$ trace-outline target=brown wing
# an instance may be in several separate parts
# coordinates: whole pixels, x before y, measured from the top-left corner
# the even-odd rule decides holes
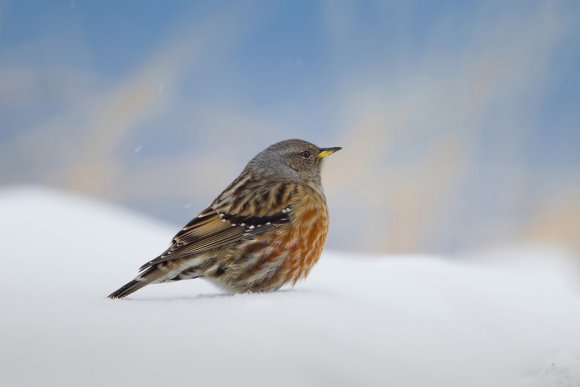
[[[161,255],[143,265],[140,269],[141,271],[165,261],[196,256],[232,246],[244,238],[252,238],[290,221],[291,211],[291,198],[293,190],[289,190],[288,185],[273,185],[268,191],[257,190],[244,196],[246,200],[240,201],[230,201],[231,193],[227,190],[207,209],[193,219],[173,238],[171,246]]]

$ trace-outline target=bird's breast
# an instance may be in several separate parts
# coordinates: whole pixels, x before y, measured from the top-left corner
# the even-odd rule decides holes
[[[286,275],[286,282],[291,282],[294,284],[300,279],[306,277],[311,269],[317,262],[322,252],[327,237],[329,224],[328,217],[328,212],[324,196],[314,190],[306,189],[297,198],[292,207],[292,215],[288,234],[280,244],[280,252],[288,252],[284,267]]]

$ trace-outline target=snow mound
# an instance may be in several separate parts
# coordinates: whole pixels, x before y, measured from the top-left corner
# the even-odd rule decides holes
[[[270,294],[225,295],[201,279],[147,287],[126,300],[108,300],[105,296],[133,277],[140,265],[164,249],[177,229],[122,210],[86,199],[42,189],[17,188],[0,191],[0,224],[3,280],[0,284],[0,302],[2,306],[0,353],[0,384],[7,386],[199,385],[304,386],[580,386],[580,293],[570,256],[562,252],[547,250],[514,250],[486,259],[486,253],[474,260],[453,260],[432,256],[391,256],[381,257],[325,252],[309,278],[292,289]]]

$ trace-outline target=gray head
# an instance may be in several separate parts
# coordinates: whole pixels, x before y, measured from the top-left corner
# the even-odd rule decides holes
[[[272,145],[254,157],[248,164],[247,169],[261,178],[267,178],[276,181],[294,181],[308,183],[320,184],[320,172],[323,159],[328,156],[341,149],[340,147],[326,148],[321,148],[311,143],[297,139],[292,139],[279,142]]]

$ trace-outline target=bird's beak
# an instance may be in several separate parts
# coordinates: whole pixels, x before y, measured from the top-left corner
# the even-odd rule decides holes
[[[319,153],[318,156],[321,159],[333,154],[334,153],[342,149],[341,147],[333,147],[331,148],[321,148]]]

